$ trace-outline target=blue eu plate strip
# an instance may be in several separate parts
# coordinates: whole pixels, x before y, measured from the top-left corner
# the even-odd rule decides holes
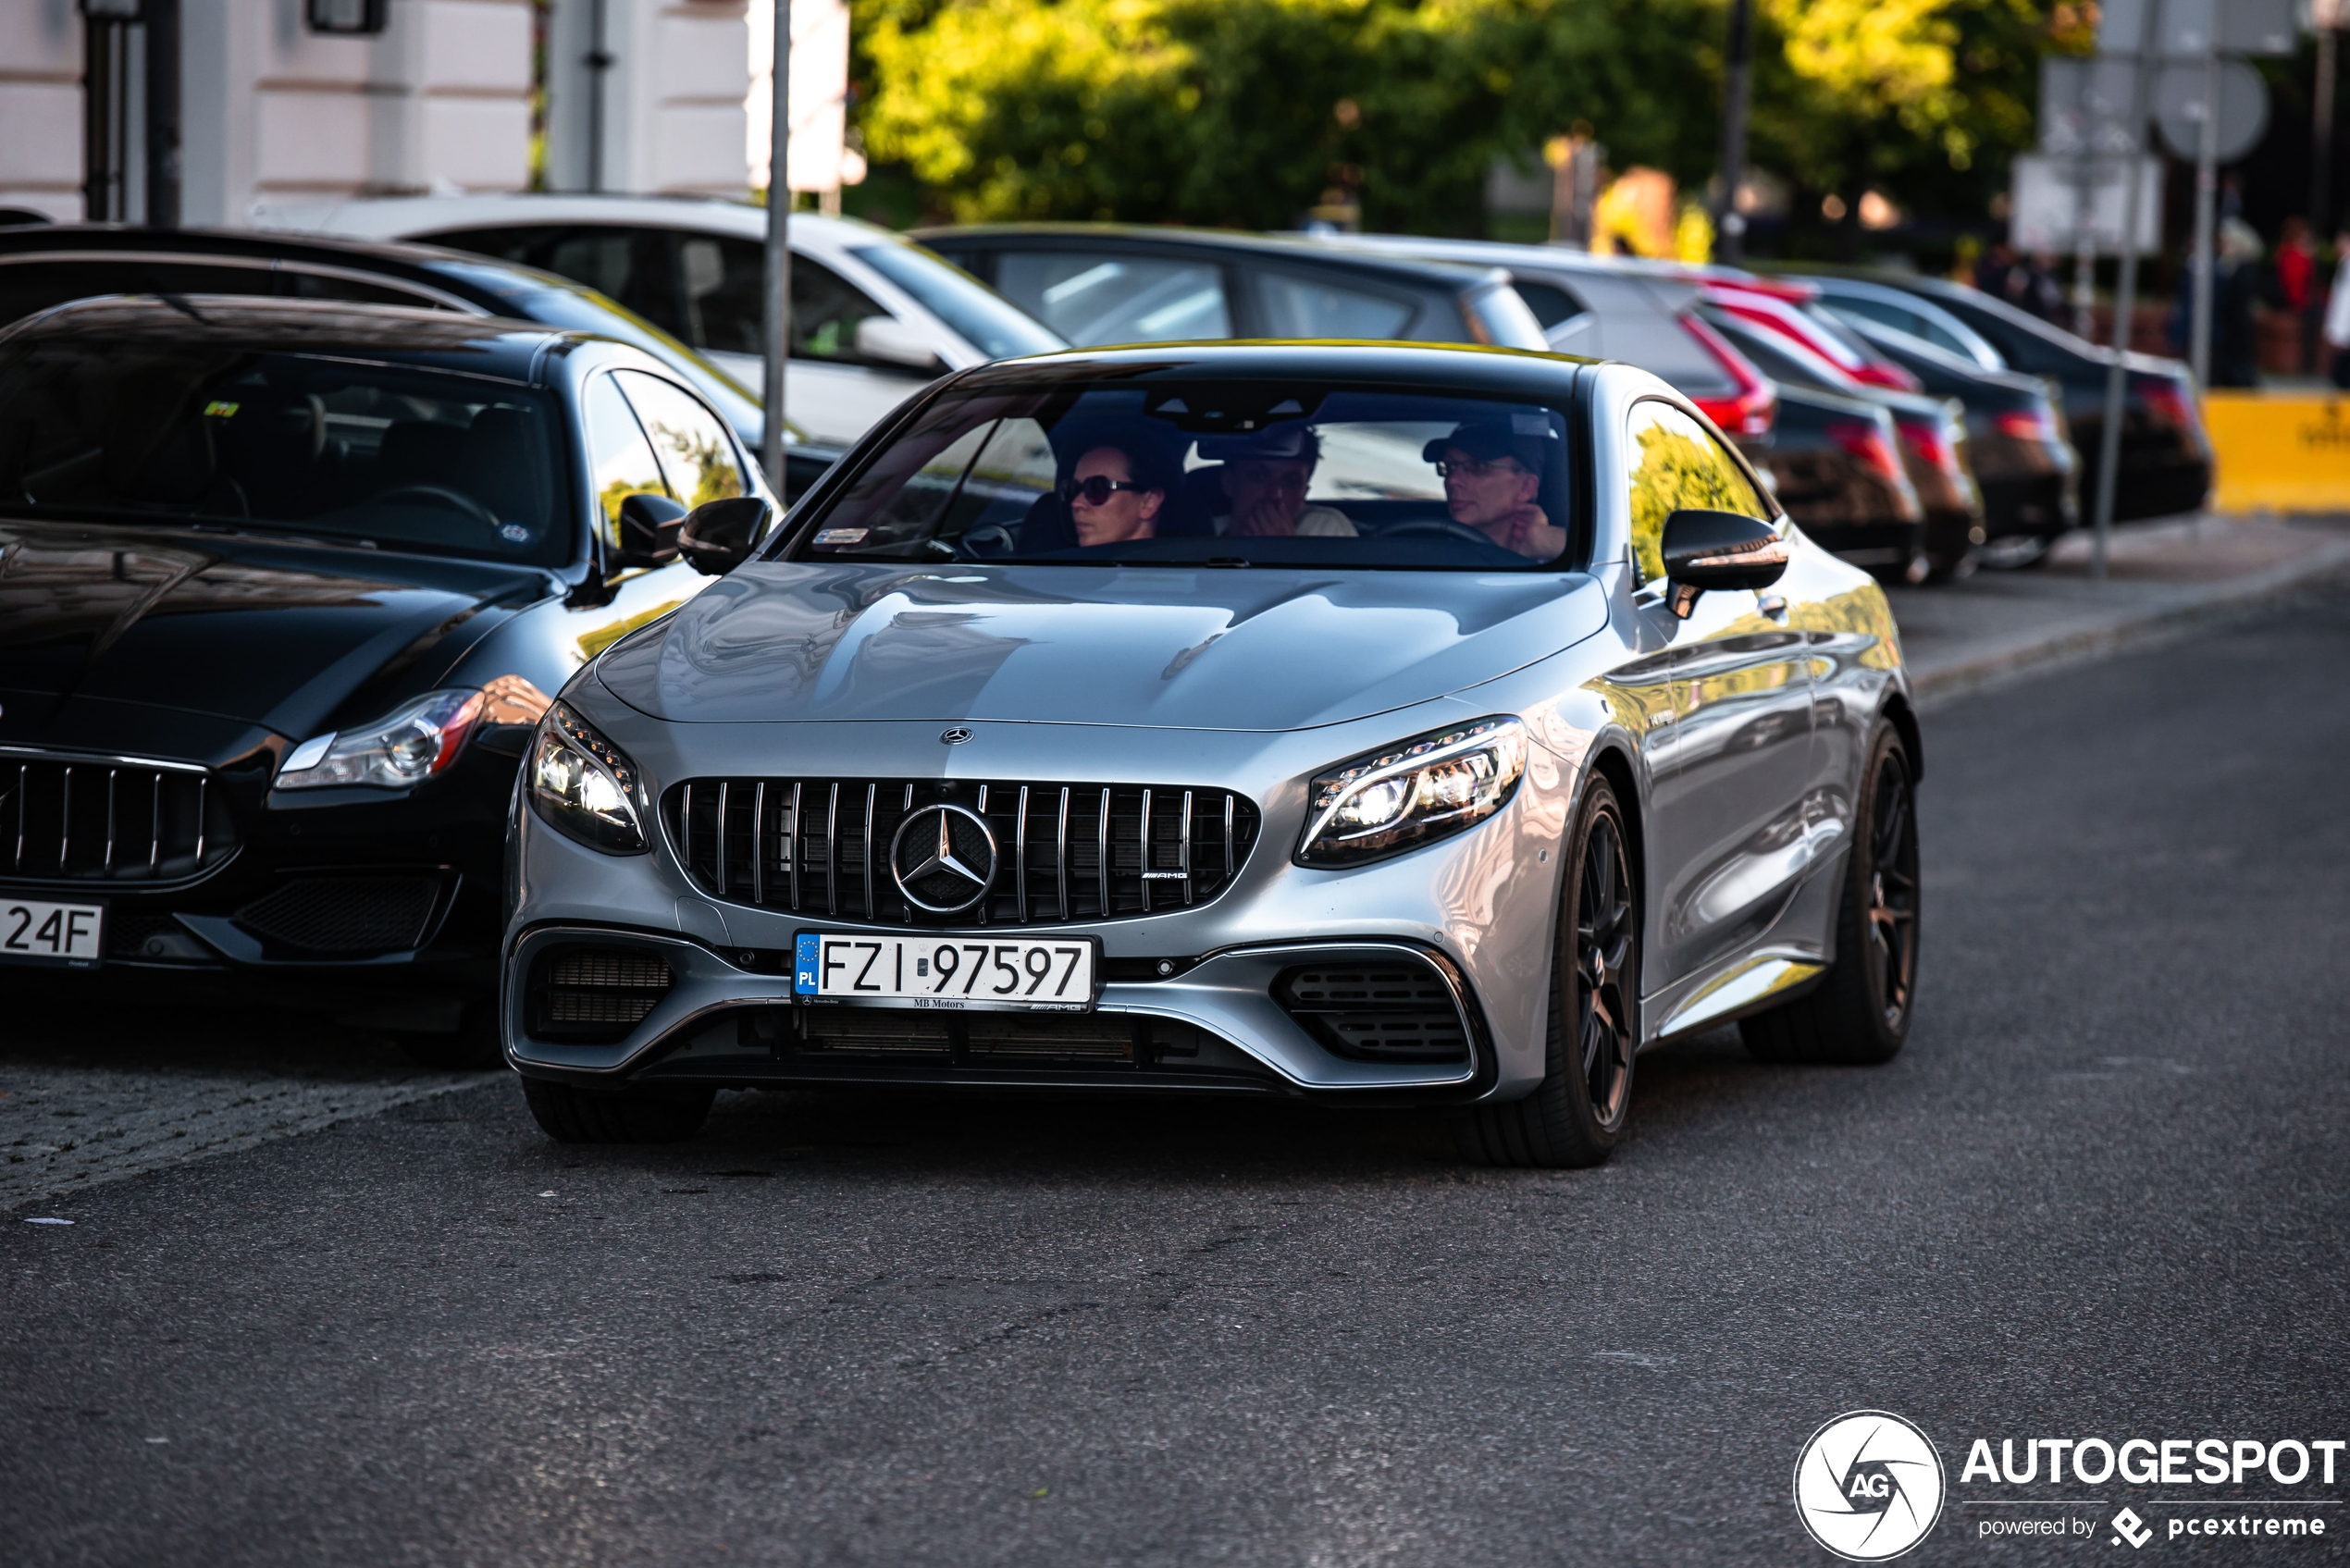
[[[796,954],[794,989],[797,995],[815,995],[819,990],[818,969],[820,961],[820,936],[812,934],[799,934],[796,940]]]

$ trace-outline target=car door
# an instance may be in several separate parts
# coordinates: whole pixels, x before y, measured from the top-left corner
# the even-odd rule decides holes
[[[1750,940],[1775,919],[1809,859],[1803,801],[1812,773],[1810,670],[1804,634],[1790,626],[1783,594],[1715,591],[1705,592],[1674,631],[1669,665],[1675,732],[1654,780],[1649,830],[1657,983],[1678,980]],[[1731,511],[1765,518],[1776,515],[1743,466],[1695,417],[1660,399],[1637,401],[1628,414],[1626,449],[1635,554],[1644,584],[1662,586],[1664,520],[1679,507]]]

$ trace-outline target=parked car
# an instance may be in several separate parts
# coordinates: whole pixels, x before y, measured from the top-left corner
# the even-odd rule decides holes
[[[2047,546],[2078,524],[2079,460],[2069,438],[2061,403],[2045,380],[2009,372],[1990,370],[1907,333],[1858,315],[1843,325],[1915,376],[1928,394],[1956,399],[1966,410],[1969,463],[1984,500],[1986,562],[2019,566],[2045,560]]]
[[[748,450],[758,451],[764,419],[757,395],[703,355],[591,288],[544,271],[431,247],[240,231],[157,230],[76,225],[0,231],[0,325],[79,298],[115,293],[251,295],[401,305],[533,322],[548,327],[587,331],[628,344],[659,359],[724,415]],[[795,496],[837,457],[842,446],[814,442],[801,429],[786,427],[787,488]]]
[[[1502,269],[1354,253],[1306,240],[1118,225],[1017,224],[919,230],[912,237],[981,278],[1070,341],[1080,346],[1261,338],[1424,340],[1544,350],[1551,345]]]
[[[1953,401],[1863,383],[1779,332],[1710,303],[1701,312],[1743,353],[1783,387],[1799,386],[1883,407],[1893,419],[1902,462],[1924,512],[1923,548],[1931,580],[1949,580],[1972,571],[1985,536],[1983,503],[1969,466],[1962,408]]]
[[[1841,314],[1874,320],[1961,352],[1968,342],[1987,345],[1997,361],[1983,366],[2047,378],[2059,388],[2072,442],[2083,463],[2082,511],[2093,513],[2096,501],[2097,464],[2111,352],[1969,287],[1937,278],[1885,273],[1863,279],[1806,275],[1801,280],[1819,289],[1822,302]],[[2212,452],[2201,421],[2191,370],[2178,360],[2133,352],[2126,357],[2126,402],[2113,515],[2119,521],[2173,515],[2203,507],[2212,483]],[[1952,322],[1966,329],[1964,338],[1949,331]]]
[[[427,242],[539,268],[589,285],[710,357],[751,389],[761,387],[764,209],[740,202],[596,195],[512,194],[363,199],[267,209],[263,225],[368,239]],[[1061,339],[960,271],[888,230],[854,219],[797,213],[791,217],[793,339],[785,394],[791,422],[820,442],[845,444],[938,374],[992,360],[1066,347]]]
[[[1923,553],[1923,511],[1904,467],[1899,437],[1889,417],[1863,401],[1777,385],[1699,314],[1704,279],[1684,270],[1547,246],[1403,236],[1347,236],[1325,240],[1329,245],[1504,266],[1555,351],[1623,360],[1664,377],[1734,439],[1776,491],[1777,500],[1812,539],[1888,582],[1918,581],[1928,569]]]
[[[502,850],[515,776],[557,690],[612,642],[691,599],[711,579],[679,557],[764,524],[774,499],[727,423],[671,364],[622,342],[464,313],[237,294],[102,297],[44,311],[0,331],[0,905],[25,912],[28,944],[0,944],[0,973],[35,963],[78,970],[113,994],[124,979],[309,1002],[395,1032],[414,1056],[438,1065],[494,1064]]]
[[[661,1141],[691,1135],[719,1086],[1108,1087],[1453,1107],[1469,1157],[1511,1166],[1596,1163],[1622,1135],[1639,1048],[1738,1019],[1765,1059],[1885,1061],[1911,1019],[1917,932],[1916,731],[1892,616],[1878,587],[1793,529],[1737,450],[1662,379],[1624,365],[1425,346],[1280,342],[1148,347],[1009,361],[947,378],[872,434],[802,502],[790,528],[674,615],[620,640],[569,683],[541,725],[516,822],[505,1021],[509,1054],[539,1126],[564,1142]],[[582,816],[571,780],[591,776],[625,812]]]

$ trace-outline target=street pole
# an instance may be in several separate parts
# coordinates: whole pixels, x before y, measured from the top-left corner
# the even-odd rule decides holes
[[[785,495],[785,372],[789,344],[791,258],[788,243],[788,216],[791,202],[788,174],[788,99],[791,0],[772,0],[773,32],[772,68],[770,161],[763,279],[763,409],[761,463],[779,500]]]
[[[2147,0],[2132,93],[2131,151],[2125,158],[2126,179],[2112,357],[2109,371],[2100,438],[2092,578],[2102,581],[2106,576],[2118,475],[2122,420],[2126,410],[2127,358],[2135,302],[2143,151],[2146,143],[2153,80],[2159,59],[2162,0]]]
[[[1738,210],[1738,193],[1743,179],[1750,89],[1751,38],[1750,0],[1730,0],[1725,68],[1725,100],[1720,163],[1722,192],[1716,217],[1715,261],[1733,265],[1743,259],[1744,215]]]
[[[152,228],[173,229],[179,227],[181,212],[181,84],[180,0],[145,0],[145,223]]]
[[[2331,216],[2331,156],[2333,136],[2333,105],[2336,90],[2336,44],[2341,8],[2340,0],[2319,0],[2312,9],[2318,31],[2312,134],[2312,178],[2309,206],[2314,242],[2322,245],[2331,238],[2327,228]]]
[[[2195,177],[2195,205],[2192,266],[2191,366],[2198,392],[2208,388],[2214,273],[2213,236],[2216,201],[2216,167],[2220,120],[2220,80],[2216,38],[2206,35],[2202,73],[2204,114],[2199,129]]]

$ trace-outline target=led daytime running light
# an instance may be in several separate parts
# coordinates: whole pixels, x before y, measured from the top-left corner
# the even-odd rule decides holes
[[[1510,798],[1525,767],[1526,743],[1520,721],[1498,716],[1416,737],[1385,751],[1352,760],[1313,781],[1308,826],[1296,857],[1303,865],[1351,864],[1379,858],[1466,828],[1490,816]]]

